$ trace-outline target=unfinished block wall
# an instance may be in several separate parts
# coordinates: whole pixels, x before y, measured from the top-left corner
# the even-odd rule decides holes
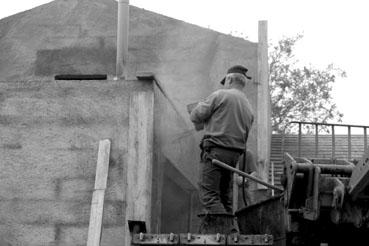
[[[131,93],[147,89],[145,83],[124,83],[109,81],[53,81],[55,74],[83,74],[104,73],[111,77],[115,74],[116,38],[116,0],[56,0],[43,6],[0,20],[0,168],[0,189],[0,224],[0,236],[8,241],[25,245],[81,245],[86,243],[88,217],[96,163],[98,140],[109,137],[112,141],[111,158],[104,221],[103,245],[122,245],[127,201],[124,200],[125,168],[128,153],[129,99]],[[151,229],[156,232],[174,230],[196,231],[196,189],[198,176],[199,154],[198,145],[203,133],[194,131],[186,110],[186,105],[203,99],[221,86],[219,82],[229,67],[238,64],[246,65],[252,78],[245,91],[257,116],[258,106],[258,92],[260,88],[258,58],[259,44],[131,6],[130,11],[129,58],[128,69],[130,78],[134,78],[138,71],[152,72],[162,88],[154,87],[155,98],[154,129],[153,196]],[[249,148],[257,154],[258,117],[256,117],[249,140]],[[171,215],[181,213],[181,220],[174,225]]]
[[[148,90],[147,84],[139,82],[85,81],[34,81],[36,82],[0,83],[0,214],[0,238],[12,245],[86,245],[87,231],[95,173],[99,140],[108,138],[112,140],[111,157],[109,166],[108,187],[106,192],[103,225],[102,245],[122,245],[125,219],[124,210],[125,165],[127,151],[129,94],[138,90]]]

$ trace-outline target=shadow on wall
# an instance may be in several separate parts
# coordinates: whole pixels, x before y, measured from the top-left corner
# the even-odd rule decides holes
[[[162,199],[161,228],[161,233],[187,233],[185,232],[197,233],[200,222],[197,216],[201,208],[197,190],[195,188],[168,160],[164,165],[164,174]]]
[[[94,74],[99,73],[115,74],[115,64],[116,48],[110,47],[94,47],[90,48],[82,47],[66,47],[66,48],[47,50],[38,50],[36,56],[37,56],[35,64],[35,76],[54,76],[55,74],[90,73]]]
[[[169,160],[178,170],[180,174],[184,176],[193,186],[197,186],[197,178],[199,158],[199,154],[198,141],[197,141],[194,129],[187,125],[186,120],[184,117],[176,107],[165,91],[161,86],[155,86],[155,111],[154,115],[155,125],[155,134],[157,153],[161,153],[164,158]]]
[[[154,208],[160,213],[157,230],[161,233],[172,233],[198,232],[198,227],[197,214],[200,208],[197,192],[198,166],[198,143],[194,134],[195,132],[191,127],[187,125],[186,120],[177,108],[161,84],[158,81],[155,87],[155,147],[156,161],[153,175],[154,179],[154,193],[153,195],[161,206]]]

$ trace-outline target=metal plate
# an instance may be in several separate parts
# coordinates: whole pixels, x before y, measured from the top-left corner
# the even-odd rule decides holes
[[[367,150],[365,154],[360,161],[356,166],[351,176],[350,182],[349,185],[349,193],[353,198],[354,200],[361,195],[361,194],[368,185],[369,181],[369,150]]]
[[[228,238],[227,245],[236,245],[240,246],[257,245],[273,245],[273,236],[269,235],[229,235]]]
[[[226,236],[223,234],[180,234],[180,245],[226,245]]]
[[[134,234],[132,237],[132,245],[192,245],[236,245],[240,246],[257,245],[273,245],[273,237],[270,235],[231,235],[227,236],[223,234],[193,234],[189,233],[185,234],[147,234],[142,233],[138,234]]]
[[[179,243],[179,235],[177,234],[147,234],[141,233],[139,234],[133,234],[132,239],[132,245],[178,245]]]

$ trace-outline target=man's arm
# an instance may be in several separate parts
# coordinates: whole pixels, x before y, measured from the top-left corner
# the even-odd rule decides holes
[[[203,123],[209,119],[214,111],[216,107],[216,101],[218,94],[218,92],[214,92],[208,97],[203,101],[198,103],[198,104],[192,111],[190,115],[190,118],[192,122],[197,124],[202,123]]]
[[[194,103],[192,103],[187,105],[187,110],[190,115],[193,110],[198,104],[198,102]],[[193,123],[196,131],[198,131],[203,130],[204,126],[204,124],[202,123]]]

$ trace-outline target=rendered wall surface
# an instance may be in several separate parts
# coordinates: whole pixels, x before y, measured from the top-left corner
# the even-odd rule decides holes
[[[124,89],[111,82],[106,84],[66,83],[55,82],[51,79],[55,74],[72,73],[106,73],[111,77],[115,75],[117,4],[115,0],[58,0],[22,13],[0,20],[0,79],[2,86],[0,92],[0,105],[9,105],[0,109],[0,127],[5,129],[14,127],[15,122],[27,122],[16,124],[22,131],[14,130],[5,134],[1,139],[7,152],[9,161],[26,155],[22,142],[18,143],[15,139],[26,139],[32,156],[38,164],[30,169],[30,177],[18,176],[18,170],[28,166],[28,160],[18,165],[13,173],[7,172],[10,164],[0,165],[0,175],[8,176],[8,186],[9,194],[18,194],[16,199],[37,199],[45,195],[46,199],[59,199],[54,190],[64,190],[64,179],[60,178],[62,184],[54,184],[51,178],[65,172],[65,176],[75,174],[84,181],[73,178],[70,185],[81,182],[81,187],[92,186],[98,140],[105,135],[111,136],[113,146],[112,159],[119,171],[109,175],[108,179],[117,180],[116,173],[122,172],[126,153],[127,123],[128,116],[125,108],[118,105],[127,105],[130,88]],[[153,179],[153,212],[164,217],[161,205],[173,199],[187,203],[197,186],[199,155],[198,144],[203,133],[195,132],[186,112],[186,105],[203,99],[220,86],[219,82],[229,67],[236,64],[242,64],[249,68],[252,79],[245,90],[256,114],[257,106],[257,44],[131,6],[130,10],[129,65],[129,74],[133,79],[137,71],[148,71],[154,73],[162,90],[155,86],[155,141],[156,155]],[[46,213],[37,217],[42,221],[60,221],[68,225],[41,227],[53,232],[54,241],[63,243],[68,235],[80,243],[85,236],[83,227],[87,224],[88,216],[69,224],[65,222],[74,217],[67,213],[61,214],[50,204],[43,209]],[[70,166],[53,169],[39,161],[37,151],[53,139],[62,139],[52,147],[61,149],[70,148],[71,155],[65,165]],[[114,246],[121,238],[121,227],[125,217],[114,210],[111,223],[104,230],[103,241],[110,237]],[[49,188],[34,195],[27,190],[28,184],[15,189],[18,179],[26,179],[32,188],[36,183]],[[46,161],[58,167],[60,161],[63,165],[67,152],[49,152]],[[119,212],[124,204],[122,183],[112,184]],[[87,206],[84,212],[88,213],[91,191],[87,192],[83,190],[71,196],[81,198]],[[249,139],[249,148],[256,154],[256,120]],[[52,176],[38,180],[35,171],[42,167]],[[186,214],[181,222],[193,220],[196,225],[195,210]],[[51,126],[40,131],[33,130],[35,126],[42,128],[41,119],[47,120]],[[22,108],[27,107],[16,117],[8,115],[8,111]],[[172,188],[165,186],[168,196],[163,195],[163,185],[175,182]],[[177,195],[178,189],[185,193],[184,202]],[[157,218],[152,228],[160,229],[160,222]],[[74,166],[75,160],[82,161],[83,166]],[[0,234],[9,232],[6,225],[3,231],[0,227]],[[48,102],[60,98],[60,103]],[[80,151],[86,144],[87,152]],[[54,135],[56,126],[59,135]],[[84,102],[79,97],[89,99]],[[74,207],[80,209],[78,202]],[[22,237],[14,235],[15,240]],[[169,164],[173,168],[164,168]],[[110,124],[107,131],[105,124]]]
[[[198,156],[200,155],[198,146],[199,142],[198,136],[194,134],[195,130],[187,126],[185,119],[180,113],[171,99],[167,97],[166,92],[161,89],[160,84],[157,83],[154,87],[155,97],[155,109],[154,113],[155,131],[155,154],[156,158],[153,177],[154,188],[153,207],[154,215],[152,228],[160,228],[159,232],[167,233],[174,232],[188,232],[197,232],[197,227],[198,221],[196,215],[199,211],[198,207],[199,205],[197,189],[197,182],[199,175],[199,167]]]
[[[112,76],[115,75],[116,25],[117,2],[113,0],[57,0],[50,3],[28,11],[0,20],[0,79],[10,81],[36,79],[48,79],[56,74],[65,73],[106,73]],[[187,116],[186,104],[200,100],[207,96],[213,91],[220,87],[219,82],[229,67],[236,64],[242,64],[249,68],[250,74],[253,78],[246,90],[252,105],[256,112],[257,80],[257,44],[177,20],[131,6],[130,11],[129,64],[129,74],[133,78],[137,71],[148,71],[153,72],[175,104],[190,129],[192,126]],[[256,152],[256,138],[252,137],[251,148]]]
[[[87,232],[96,165],[98,143],[100,139],[108,138],[112,140],[112,145],[107,189],[106,193],[103,224],[102,245],[121,245],[125,221],[123,211],[125,204],[125,166],[127,149],[128,113],[129,94],[135,90],[152,90],[149,84],[141,82],[83,81],[54,81],[42,82],[36,81],[23,83],[0,83],[0,188],[0,237],[11,245],[85,245],[87,241]]]

